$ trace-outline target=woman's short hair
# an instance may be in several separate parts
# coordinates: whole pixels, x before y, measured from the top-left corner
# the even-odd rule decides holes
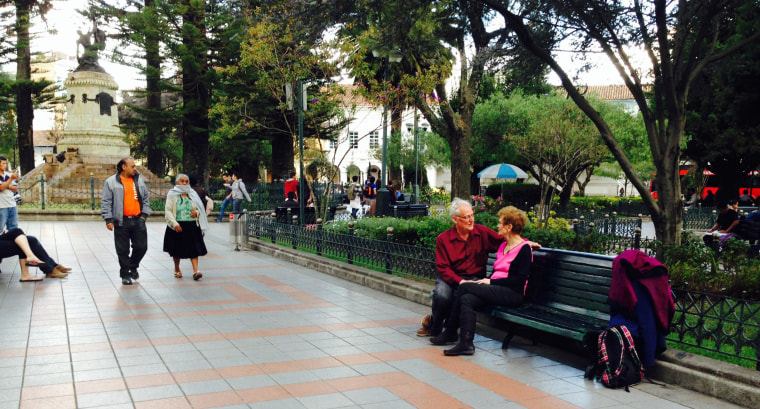
[[[472,206],[470,203],[460,198],[454,198],[451,203],[449,207],[449,215],[452,217],[458,216],[461,212],[461,210],[460,210],[462,206],[467,206],[471,208]]]
[[[513,206],[507,206],[499,210],[498,214],[497,214],[502,225],[512,224],[512,231],[516,234],[522,233],[523,229],[527,225],[528,219],[527,214],[523,211]]]
[[[183,178],[188,180],[189,183],[189,179],[190,180],[188,175],[183,173],[178,173],[175,179],[175,183],[181,179]]]

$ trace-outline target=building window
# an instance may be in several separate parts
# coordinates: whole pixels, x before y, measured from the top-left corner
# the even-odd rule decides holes
[[[379,135],[378,131],[374,131],[370,133],[370,137],[369,141],[370,149],[375,149],[379,148]]]
[[[329,138],[327,143],[328,147],[328,149],[335,149],[337,144],[337,136],[334,135]]]
[[[357,149],[358,147],[358,132],[354,131],[350,131],[349,134],[349,147],[353,149]]]

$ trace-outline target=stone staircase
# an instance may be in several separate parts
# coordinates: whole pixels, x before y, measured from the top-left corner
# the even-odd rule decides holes
[[[99,199],[104,181],[115,173],[117,158],[109,163],[98,161],[90,161],[85,157],[80,156],[77,150],[71,149],[63,153],[63,161],[59,161],[56,154],[44,154],[44,163],[24,175],[20,185],[20,192],[25,202],[39,202],[44,194],[45,202],[64,203],[89,203],[94,199]],[[156,176],[145,167],[138,166],[138,170],[151,191],[151,198],[163,197],[173,185]],[[42,184],[42,178],[44,174],[44,190]]]

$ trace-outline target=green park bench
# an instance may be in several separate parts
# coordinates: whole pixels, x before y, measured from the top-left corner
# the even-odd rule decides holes
[[[537,331],[544,331],[577,341],[583,341],[587,334],[594,336],[608,328],[610,317],[610,309],[607,303],[612,276],[612,262],[614,257],[602,255],[546,248],[533,250],[533,258],[525,303],[518,307],[492,306],[489,313],[493,318],[507,322],[507,333],[502,344],[502,349],[507,349],[511,340],[521,328],[531,328],[531,338],[536,344],[538,335]],[[492,273],[495,254],[489,256],[488,274]]]

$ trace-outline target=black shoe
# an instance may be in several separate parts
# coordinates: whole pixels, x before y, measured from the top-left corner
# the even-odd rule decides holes
[[[437,336],[435,336],[430,338],[430,342],[434,345],[445,345],[457,342],[459,336],[455,333],[449,335],[446,330]]]
[[[138,280],[140,276],[137,270],[134,270],[130,272],[131,279],[134,280]]]
[[[449,356],[469,355],[473,355],[475,351],[474,345],[469,342],[465,343],[461,342],[452,348],[448,350],[444,350],[444,355]]]
[[[122,284],[125,285],[133,285],[131,277],[127,276],[123,277],[122,278]]]

